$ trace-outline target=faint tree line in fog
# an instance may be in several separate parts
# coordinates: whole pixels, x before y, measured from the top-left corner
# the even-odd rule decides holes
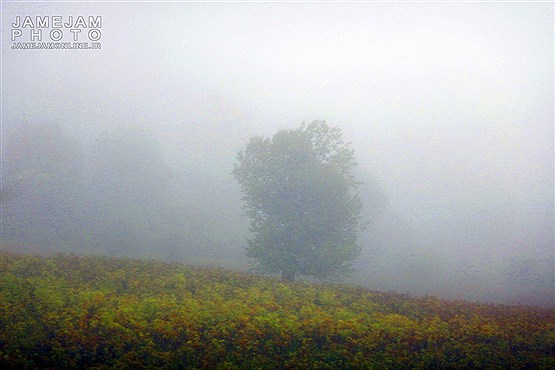
[[[214,240],[223,239],[228,231],[225,225],[220,225],[221,236],[213,237],[214,229],[205,229],[203,224],[208,223],[210,208],[198,206],[194,191],[196,173],[189,172],[190,177],[183,177],[166,162],[162,145],[147,131],[132,127],[119,127],[98,136],[89,147],[84,147],[77,139],[65,134],[61,126],[57,124],[24,123],[5,132],[3,155],[2,192],[3,241],[6,246],[52,250],[60,250],[117,255],[152,256],[165,259],[182,258],[186,253],[206,254],[210,244],[218,244]]]

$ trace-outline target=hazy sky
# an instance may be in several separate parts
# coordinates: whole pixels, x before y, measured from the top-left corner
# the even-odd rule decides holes
[[[271,135],[277,128],[297,126],[300,122],[323,119],[342,128],[355,149],[360,164],[374,175],[390,199],[390,206],[411,222],[419,222],[436,231],[467,217],[480,224],[480,213],[500,218],[497,236],[513,226],[507,211],[513,209],[529,214],[522,239],[510,242],[525,249],[530,233],[543,234],[535,246],[553,260],[554,74],[553,3],[217,3],[203,4],[147,3],[44,3],[36,4],[4,3],[2,19],[3,65],[3,124],[12,126],[24,119],[66,123],[77,132],[93,135],[114,125],[127,124],[148,127],[172,148],[187,154],[199,167],[232,164],[234,155],[253,134]],[[11,23],[17,15],[102,15],[102,50],[10,50]]]
[[[16,120],[23,114],[47,121],[74,120],[76,125],[93,127],[125,122],[203,140],[207,136],[225,140],[230,132],[242,139],[256,133],[271,133],[276,127],[296,125],[304,120],[325,119],[342,127],[357,149],[361,162],[368,162],[378,177],[398,191],[420,196],[479,191],[485,194],[507,191],[522,196],[549,192],[553,185],[553,4],[544,3],[468,3],[464,4],[324,3],[288,4],[284,3],[184,4],[159,3],[35,4],[3,4],[4,119]],[[102,50],[10,50],[8,38],[16,15],[102,15]]]

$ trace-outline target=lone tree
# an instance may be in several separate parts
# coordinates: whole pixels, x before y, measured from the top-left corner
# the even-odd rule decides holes
[[[251,220],[251,231],[254,237],[248,241],[246,255],[254,260],[252,267],[255,271],[263,273],[280,273],[283,281],[293,281],[297,275],[314,276],[322,280],[336,279],[351,272],[351,262],[358,256],[360,249],[356,242],[358,232],[363,226],[360,213],[362,206],[359,197],[353,193],[360,183],[355,180],[352,170],[355,165],[354,151],[344,142],[340,128],[328,126],[324,121],[315,121],[307,125],[303,124],[297,129],[280,130],[272,138],[260,137],[251,138],[245,150],[238,153],[233,175],[241,185],[246,213]]]

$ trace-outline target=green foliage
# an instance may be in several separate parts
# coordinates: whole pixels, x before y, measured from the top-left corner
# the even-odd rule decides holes
[[[482,368],[515,369],[525,368],[552,369],[555,364],[555,317],[553,310],[439,300],[433,297],[418,298],[390,293],[373,292],[356,287],[311,285],[306,283],[285,283],[272,279],[215,269],[202,269],[151,261],[58,255],[48,258],[26,255],[2,254],[0,289],[0,366],[4,369],[67,368],[257,369],[282,369],[307,368],[332,369]]]
[[[358,256],[357,232],[361,227],[361,203],[357,195],[351,193],[359,184],[354,178],[352,171],[355,163],[353,150],[343,141],[340,129],[328,126],[325,122],[317,121],[297,129],[279,131],[271,138],[254,137],[250,140],[245,150],[237,154],[239,163],[232,172],[241,186],[247,214],[251,220],[251,231],[255,234],[247,249],[247,255],[255,260],[253,268],[262,273],[281,273],[285,280],[293,280],[296,275],[311,275],[322,279],[339,277],[350,271],[350,263]]]

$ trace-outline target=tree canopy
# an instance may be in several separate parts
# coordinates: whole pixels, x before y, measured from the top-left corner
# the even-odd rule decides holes
[[[356,242],[358,232],[363,225],[360,213],[362,205],[358,195],[354,193],[360,183],[355,179],[352,170],[356,163],[353,149],[343,139],[342,131],[336,127],[330,127],[323,121],[315,121],[307,125],[303,124],[297,129],[279,130],[272,138],[262,137],[251,138],[244,151],[239,151],[233,174],[241,186],[246,214],[250,218],[253,237],[248,241],[247,256],[253,259],[253,270],[264,273],[281,273],[283,280],[292,281],[297,275],[314,276],[320,279],[337,279],[351,271],[351,262],[358,256],[360,249]]]

